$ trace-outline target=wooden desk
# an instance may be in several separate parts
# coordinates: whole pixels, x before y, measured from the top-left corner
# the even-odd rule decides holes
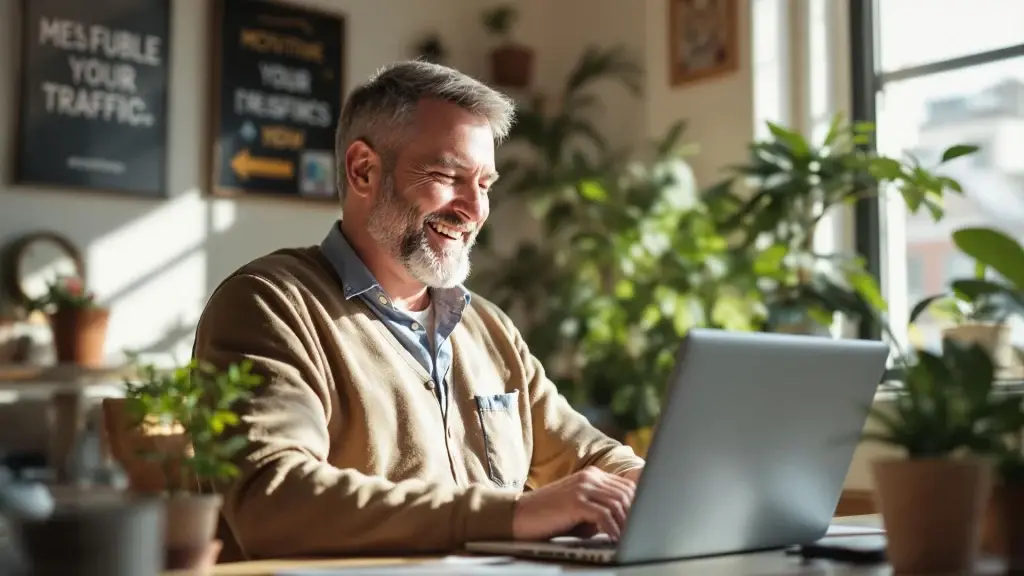
[[[632,567],[607,567],[587,565],[565,565],[561,568],[568,573],[581,572],[621,576],[686,576],[751,575],[764,576],[775,575],[798,576],[888,576],[893,573],[888,566],[882,565],[863,568],[825,562],[815,562],[803,564],[799,558],[788,556],[783,551],[772,551],[759,553],[663,563]],[[430,561],[429,558],[377,558],[371,559],[299,560],[275,560],[221,564],[216,567],[210,576],[274,576],[281,571],[291,569],[378,567],[389,565],[406,565]],[[880,518],[873,515],[835,519],[837,524],[867,526],[880,526]],[[981,573],[999,573],[998,567],[986,568]],[[180,572],[167,572],[164,576],[188,576]]]

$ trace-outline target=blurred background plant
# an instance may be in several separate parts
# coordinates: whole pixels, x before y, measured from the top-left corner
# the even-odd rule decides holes
[[[622,433],[654,424],[681,337],[693,326],[713,326],[737,330],[754,330],[764,319],[753,278],[734,277],[728,242],[716,229],[712,216],[700,199],[687,159],[696,149],[684,141],[685,123],[674,124],[663,137],[640,150],[616,150],[593,123],[601,104],[587,89],[599,80],[618,81],[634,96],[640,93],[643,72],[622,48],[586,50],[567,78],[564,94],[551,114],[540,106],[529,106],[521,113],[508,142],[521,145],[517,156],[503,158],[500,172],[511,174],[501,191],[492,195],[492,202],[523,201],[540,227],[540,238],[521,242],[506,259],[495,256],[479,279],[481,292],[507,310],[515,310],[532,353],[542,361],[562,393],[578,408],[597,407],[610,413],[612,427]]]
[[[806,333],[828,333],[837,312],[854,321],[879,321],[885,328],[884,313],[887,307],[875,277],[866,269],[863,257],[852,252],[819,252],[815,240],[821,223],[836,208],[892,191],[900,194],[911,214],[925,208],[936,221],[943,217],[942,200],[945,192],[963,193],[959,181],[927,170],[916,158],[899,159],[879,154],[862,146],[870,141],[874,126],[864,123],[849,123],[838,113],[820,144],[812,143],[799,132],[768,122],[770,137],[749,144],[748,161],[731,167],[726,178],[705,191],[704,199],[718,216],[722,233],[738,238],[737,249],[747,253],[770,309],[769,330]],[[956,145],[944,151],[941,164],[977,151],[976,146]]]

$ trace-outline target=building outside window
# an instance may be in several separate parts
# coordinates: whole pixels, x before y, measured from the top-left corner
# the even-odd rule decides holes
[[[867,203],[858,210],[858,243],[877,269],[892,309],[902,311],[903,318],[892,318],[898,336],[907,339],[906,312],[923,296],[943,291],[950,278],[973,274],[973,264],[957,252],[950,240],[953,231],[964,226],[991,226],[1024,239],[1024,0],[929,0],[927,9],[922,10],[919,2],[903,0],[852,0],[854,52],[855,117],[876,123],[876,145],[881,152],[893,155],[912,154],[931,168],[944,148],[960,143],[981,145],[980,153],[953,161],[940,171],[962,182],[966,195],[947,199],[945,219],[936,224],[925,211],[910,216],[900,201]],[[939,344],[942,323],[926,322],[923,334],[914,334],[913,343]],[[1024,347],[1024,326],[1014,326],[1014,341]],[[877,236],[877,242],[865,236]]]

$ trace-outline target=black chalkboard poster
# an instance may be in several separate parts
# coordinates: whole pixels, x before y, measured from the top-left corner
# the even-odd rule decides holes
[[[214,139],[213,193],[223,195],[254,194],[296,198],[333,199],[337,198],[334,170],[334,134],[343,95],[343,73],[344,19],[340,16],[264,0],[218,0],[215,18],[219,51],[214,83]]]
[[[23,23],[16,173],[18,183],[89,188],[156,196],[164,196],[167,153],[167,103],[170,0],[25,0],[22,4]]]

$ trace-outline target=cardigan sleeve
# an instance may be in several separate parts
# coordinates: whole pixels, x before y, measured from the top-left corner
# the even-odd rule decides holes
[[[327,461],[330,446],[325,405],[329,394],[316,335],[300,297],[265,278],[243,273],[234,275],[218,287],[207,306],[198,326],[194,356],[221,368],[248,359],[264,380],[254,397],[239,409],[240,425],[233,433],[244,435],[249,443],[236,460],[241,475],[215,488],[224,497],[222,514],[246,557],[253,558],[376,552],[425,552],[454,550],[470,539],[511,539],[512,514],[517,494],[481,486],[444,486],[417,479],[394,481],[332,466]]]

